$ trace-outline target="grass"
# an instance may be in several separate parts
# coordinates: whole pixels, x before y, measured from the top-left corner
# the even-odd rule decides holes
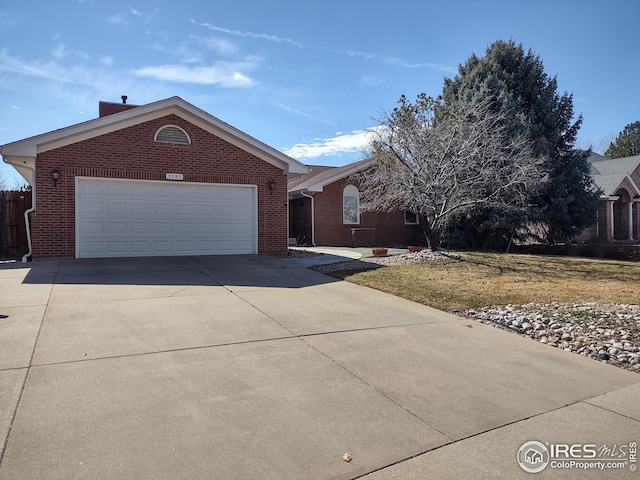
[[[571,257],[560,257],[468,252],[459,254],[460,259],[447,262],[435,262],[398,266],[390,266],[362,272],[334,272],[333,275],[351,282],[380,290],[445,311],[456,312],[484,306],[514,304],[560,302],[564,303],[583,302],[637,304],[640,300],[640,263],[632,262]]]

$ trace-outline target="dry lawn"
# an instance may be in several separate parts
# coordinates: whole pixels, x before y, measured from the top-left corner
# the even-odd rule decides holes
[[[640,300],[640,263],[622,261],[567,257],[561,257],[484,253],[459,253],[460,259],[447,262],[430,262],[419,264],[385,267],[363,272],[337,272],[333,275],[351,282],[370,287],[446,311],[453,312],[484,306],[514,304],[560,302],[564,303],[583,302],[639,304]]]

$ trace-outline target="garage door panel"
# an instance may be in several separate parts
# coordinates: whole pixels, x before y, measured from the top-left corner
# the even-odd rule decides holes
[[[107,254],[121,255],[125,255],[127,251],[127,242],[123,241],[105,241],[104,244],[104,249]],[[93,246],[98,247],[97,241]]]
[[[147,222],[135,222],[130,224],[130,227],[131,233],[136,234],[147,234],[151,232],[151,224]]]
[[[85,213],[89,215],[96,214],[102,214],[104,210],[104,203],[97,201],[93,200],[81,205],[81,209],[82,213]]]
[[[171,241],[154,241],[153,244],[153,252],[157,252],[155,253],[160,254],[164,253],[167,254],[171,254],[171,253],[173,249],[173,242]]]
[[[104,224],[101,222],[87,222],[82,225],[82,229],[84,233],[91,234],[98,234],[103,233],[104,229]]]
[[[124,222],[106,222],[106,233],[113,234],[123,234],[127,233],[127,224]]]
[[[128,205],[126,203],[122,202],[117,202],[113,201],[106,204],[107,213],[115,215],[124,215],[126,214],[128,209]]]
[[[108,184],[102,189],[103,193],[109,196],[118,198],[121,197],[125,197],[127,194],[127,187],[124,185],[112,184]]]
[[[176,223],[175,226],[175,230],[177,234],[182,235],[192,235],[194,232],[194,227],[195,227],[193,223]]]
[[[119,180],[78,177],[76,181],[76,237],[78,257],[146,256],[257,253],[257,203],[255,186],[200,184],[188,184],[164,182]]]
[[[175,214],[178,216],[192,216],[194,213],[194,206],[191,204],[179,204],[175,205]]]
[[[151,213],[151,209],[152,205],[148,203],[131,203],[130,206],[130,213],[134,214],[135,215],[148,215]]]
[[[173,224],[167,222],[165,223],[155,222],[153,225],[153,232],[157,234],[171,234],[173,231]]]
[[[131,184],[128,189],[127,196],[133,198],[151,198],[153,191],[148,186],[144,185],[139,185]]]
[[[159,204],[157,203],[153,205],[153,211],[154,215],[162,215],[167,216],[171,215],[173,209],[171,204]]]
[[[84,244],[84,248],[87,254],[98,254],[102,252],[104,248],[104,247],[102,242],[85,242]]]

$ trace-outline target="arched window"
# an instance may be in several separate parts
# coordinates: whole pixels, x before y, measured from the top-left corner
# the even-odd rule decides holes
[[[359,190],[353,185],[347,185],[343,191],[343,224],[359,224],[360,222]]]
[[[173,125],[167,125],[162,127],[156,132],[154,140],[161,143],[168,143],[184,145],[190,145],[191,141],[189,136],[185,130],[177,126]]]

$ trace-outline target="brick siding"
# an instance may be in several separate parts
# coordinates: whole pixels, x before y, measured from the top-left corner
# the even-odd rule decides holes
[[[36,210],[32,215],[33,257],[75,257],[75,176],[165,181],[165,173],[183,173],[185,182],[258,185],[258,253],[282,253],[287,251],[287,179],[282,170],[172,114],[167,116],[39,154],[36,163]],[[159,128],[168,124],[177,125],[189,133],[192,145],[154,143],[154,135]],[[56,167],[60,172],[60,179],[54,187],[51,172]],[[274,179],[276,187],[270,191],[269,184]]]
[[[375,246],[387,247],[394,246],[403,246],[416,244],[421,228],[417,225],[406,225],[404,221],[404,211],[386,212],[360,212],[360,224],[355,225],[343,223],[343,212],[342,208],[343,190],[346,185],[351,184],[357,185],[348,178],[346,178],[325,186],[322,192],[314,194],[315,212],[315,241],[317,245],[332,246],[352,246],[352,228],[375,228]],[[371,233],[366,231],[356,232],[356,246],[373,246],[371,240]]]

